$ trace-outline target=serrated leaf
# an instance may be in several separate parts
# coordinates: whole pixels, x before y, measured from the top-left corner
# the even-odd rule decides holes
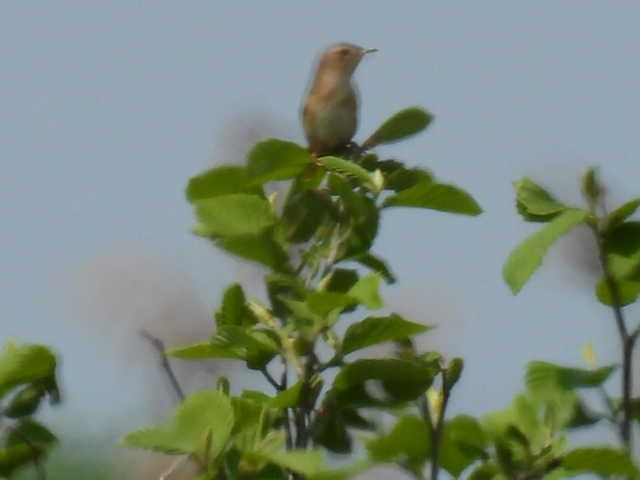
[[[311,158],[308,151],[295,143],[276,139],[270,139],[257,143],[250,152],[248,158],[248,173],[254,183],[264,183],[269,181],[289,179],[297,176],[303,172],[306,167],[310,164]]]
[[[202,236],[229,237],[259,234],[276,223],[276,217],[268,201],[256,195],[242,194],[229,194],[194,202],[196,216],[199,223],[195,228],[195,233]]]
[[[140,448],[172,454],[192,454],[201,457],[215,458],[224,448],[230,436],[234,422],[234,412],[229,398],[217,390],[202,390],[189,395],[176,410],[170,423],[167,427],[157,427],[131,432],[122,439],[121,443],[126,446]],[[203,451],[208,442],[208,451]]]
[[[482,209],[470,194],[456,186],[447,184],[420,181],[416,184],[389,197],[384,202],[384,207],[410,207],[431,209],[446,212],[476,216],[482,213]]]
[[[542,262],[544,256],[551,245],[575,226],[583,222],[589,214],[586,210],[568,209],[559,215],[537,232],[529,237],[511,252],[503,268],[503,277],[513,293],[518,293]]]
[[[217,326],[225,325],[252,326],[257,323],[257,319],[248,306],[244,292],[240,284],[234,283],[227,288],[223,296],[222,305],[218,312],[216,312],[215,317]]]
[[[603,475],[638,476],[640,472],[629,457],[626,452],[605,446],[597,448],[591,447],[573,449],[565,455],[562,462],[562,466],[570,470],[578,472],[588,472]]]
[[[402,463],[406,462],[414,468],[419,468],[424,465],[431,453],[431,438],[426,424],[424,420],[415,415],[406,415],[399,418],[392,430],[387,434],[372,440],[367,443],[367,449],[371,457],[376,460],[382,462],[397,462]]]
[[[353,324],[346,331],[342,345],[342,350],[345,355],[360,349],[388,341],[401,339],[414,336],[429,330],[431,326],[415,323],[408,321],[396,314],[382,317],[368,317],[361,321]]]
[[[318,159],[326,168],[327,170],[341,174],[356,179],[359,183],[361,185],[371,189],[374,189],[374,182],[373,178],[369,173],[369,172],[352,161],[346,160],[338,157],[330,156],[325,156]]]
[[[376,274],[372,274],[361,278],[356,283],[347,293],[347,295],[356,299],[360,303],[369,309],[375,310],[383,307],[383,302],[379,294],[380,276]]]
[[[529,177],[525,177],[520,180],[513,183],[516,191],[516,199],[519,211],[526,220],[535,221],[546,221],[551,219],[568,208],[554,199],[552,195],[539,185],[533,182]]]
[[[620,225],[628,218],[635,213],[640,206],[640,198],[635,198],[619,206],[609,213],[607,217],[605,230],[609,231]]]
[[[249,193],[262,195],[262,188],[251,185],[247,170],[244,166],[226,165],[211,169],[190,179],[186,189],[186,197],[192,203],[198,200],[236,193]]]
[[[11,344],[7,343],[0,354],[0,397],[16,386],[25,383],[30,383],[50,380],[55,376],[56,361],[55,357],[49,348],[43,345],[31,344]]]
[[[398,112],[384,122],[363,144],[363,148],[368,149],[381,144],[390,143],[395,142],[416,134],[422,131],[430,124],[433,119],[432,115],[423,109],[416,107],[410,107]]]

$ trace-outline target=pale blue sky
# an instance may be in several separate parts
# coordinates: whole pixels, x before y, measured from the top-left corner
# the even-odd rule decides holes
[[[589,165],[599,165],[612,190],[612,203],[638,192],[638,126],[640,71],[638,60],[640,4],[634,1],[534,1],[268,2],[60,1],[5,1],[0,4],[0,153],[4,182],[0,190],[2,335],[52,343],[63,356],[69,402],[65,412],[93,420],[96,431],[107,426],[119,434],[118,413],[140,411],[150,388],[135,375],[156,375],[155,365],[137,365],[151,354],[141,342],[143,356],[110,361],[119,351],[116,339],[135,337],[135,327],[93,327],[80,282],[94,294],[91,272],[140,257],[148,259],[126,270],[143,276],[126,287],[130,297],[154,303],[154,267],[201,304],[193,309],[206,322],[223,286],[248,272],[190,234],[191,212],[181,193],[187,178],[214,163],[235,162],[233,143],[224,134],[230,121],[243,121],[243,113],[270,112],[274,133],[301,141],[297,112],[316,53],[331,42],[348,41],[380,49],[360,66],[356,78],[362,97],[360,139],[393,112],[410,105],[423,105],[437,116],[430,132],[380,152],[431,169],[440,178],[470,190],[486,211],[480,218],[469,218],[412,210],[387,211],[375,250],[390,260],[400,281],[388,290],[390,305],[416,320],[441,325],[429,345],[466,358],[467,367],[452,408],[477,414],[505,405],[519,386],[525,362],[534,358],[579,364],[581,344],[593,340],[603,362],[616,359],[617,344],[610,314],[590,297],[591,278],[578,266],[580,243],[564,241],[519,297],[513,298],[501,280],[501,266],[510,249],[536,226],[524,224],[514,211],[511,181],[528,174],[557,190],[566,201],[578,201],[577,176]],[[105,282],[120,283],[118,267]],[[153,306],[145,309],[149,321],[153,321]]]

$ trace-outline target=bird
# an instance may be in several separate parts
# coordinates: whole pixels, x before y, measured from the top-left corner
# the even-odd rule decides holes
[[[333,153],[349,145],[357,129],[358,117],[358,100],[356,91],[352,82],[353,73],[365,55],[378,50],[374,48],[365,48],[349,43],[338,43],[329,47],[322,53],[310,88],[306,97],[302,111],[302,119],[303,127],[311,154],[316,157]]]

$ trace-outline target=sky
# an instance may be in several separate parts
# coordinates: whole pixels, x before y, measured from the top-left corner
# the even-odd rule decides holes
[[[295,2],[45,1],[35,2],[2,1],[0,7],[0,160],[2,167],[0,256],[3,312],[0,337],[52,344],[61,356],[67,403],[46,417],[63,429],[66,418],[88,419],[93,432],[118,436],[130,428],[118,420],[135,416],[138,426],[167,409],[171,400],[150,349],[136,334],[145,327],[172,341],[193,340],[210,334],[210,316],[225,285],[239,279],[257,289],[256,270],[226,257],[190,233],[192,214],[182,192],[189,177],[213,165],[242,162],[248,142],[270,135],[302,142],[299,108],[317,53],[332,42],[347,41],[380,50],[363,61],[355,76],[361,98],[360,140],[396,110],[416,104],[429,110],[437,118],[426,133],[378,152],[431,170],[439,179],[468,189],[484,208],[483,216],[472,218],[408,209],[385,212],[375,250],[391,263],[400,282],[385,290],[389,309],[439,328],[425,336],[425,345],[466,359],[465,373],[452,402],[452,411],[480,414],[505,406],[522,384],[523,366],[533,358],[580,366],[580,346],[592,341],[602,364],[617,360],[618,344],[611,314],[592,297],[594,274],[588,238],[579,230],[559,244],[520,295],[514,298],[501,279],[501,267],[510,250],[537,226],[523,222],[514,210],[512,181],[531,175],[571,204],[580,202],[578,177],[589,166],[599,166],[613,206],[637,193],[638,163],[637,113],[640,109],[638,52],[640,4],[633,1],[606,2],[587,0],[519,2],[505,1]],[[164,404],[140,413],[151,396],[168,396]],[[192,385],[208,381],[216,366],[189,378]]]

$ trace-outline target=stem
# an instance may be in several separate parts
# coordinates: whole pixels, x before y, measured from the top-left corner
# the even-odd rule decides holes
[[[440,445],[444,424],[445,413],[449,397],[449,392],[444,385],[444,378],[446,374],[443,371],[443,383],[442,392],[443,396],[442,403],[436,424],[432,430],[432,448],[431,471],[431,480],[437,480],[439,471],[439,461]]]
[[[286,408],[284,412],[285,414],[285,424],[286,442],[286,446],[287,450],[291,450],[293,447],[293,439],[291,430],[290,417],[290,409]],[[283,370],[281,376],[280,384],[285,391],[288,386],[288,364],[286,359],[284,355],[282,356]]]
[[[165,354],[165,345],[160,339],[154,336],[149,332],[145,330],[141,330],[140,333],[144,338],[148,340],[158,353],[160,357],[160,363],[168,378],[174,391],[180,402],[184,401],[185,397],[184,393],[179,383],[175,374],[172,369],[167,357]]]
[[[596,239],[598,251],[598,257],[607,287],[611,295],[612,305],[611,304],[622,348],[622,418],[619,424],[619,432],[621,440],[624,446],[630,451],[632,447],[632,434],[631,430],[632,410],[632,359],[633,349],[637,336],[635,331],[631,334],[629,334],[625,321],[619,288],[611,271],[603,241],[601,231],[596,225],[591,225],[592,229]]]

